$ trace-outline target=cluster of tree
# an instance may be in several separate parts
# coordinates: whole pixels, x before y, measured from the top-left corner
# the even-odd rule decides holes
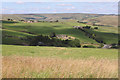
[[[50,22],[60,22],[57,20],[53,21],[49,21]],[[47,21],[47,22],[48,22],[48,21]]]
[[[114,43],[110,45],[113,46],[110,48],[118,49],[119,47],[120,49],[119,44]]]
[[[91,26],[84,26],[86,27],[82,27],[85,29],[92,29]],[[94,27],[94,29],[98,29],[98,27]]]
[[[62,19],[72,19],[72,17],[62,17]]]
[[[83,48],[97,48],[95,46],[91,45],[84,45]]]
[[[8,21],[12,21],[14,20],[9,18]]]
[[[98,27],[94,27],[94,29],[98,29]]]
[[[91,26],[85,26],[82,28],[87,29],[91,29]]]
[[[34,20],[30,19],[32,20],[26,20],[22,19],[18,21],[24,22],[26,21],[27,23],[27,21],[34,22],[59,22],[59,20],[51,21],[46,21],[38,20]],[[8,21],[12,21],[12,19],[8,19]]]
[[[19,21],[26,21],[22,19],[22,20]]]
[[[79,23],[87,24],[89,22],[85,22],[77,21]]]
[[[69,40],[65,40],[57,39],[58,38],[54,37],[55,35],[51,37],[50,36],[46,36],[40,35],[39,36],[29,37],[26,39],[31,43],[28,45],[35,46],[50,46],[63,47],[81,47],[80,42],[78,39]]]
[[[60,22],[58,20],[52,21],[43,21],[39,20],[36,22],[51,22],[49,23],[56,22]]]

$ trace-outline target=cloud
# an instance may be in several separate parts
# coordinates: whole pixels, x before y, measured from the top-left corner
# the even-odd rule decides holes
[[[21,1],[17,1],[16,3],[19,4],[23,4],[25,2]]]
[[[47,9],[51,9],[51,7],[49,6],[47,7],[45,8]]]
[[[72,6],[72,4],[58,4],[58,6]]]
[[[68,11],[74,10],[77,8],[73,6],[72,7],[66,8],[64,9]]]
[[[6,8],[2,8],[2,11],[9,10]]]
[[[71,9],[75,9],[77,7],[72,6]]]

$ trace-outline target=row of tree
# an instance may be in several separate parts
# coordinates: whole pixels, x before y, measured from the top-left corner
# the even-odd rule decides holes
[[[87,35],[88,37],[93,39],[99,43],[106,43],[101,39],[103,38],[98,37],[96,34],[88,32],[86,29],[90,29],[90,26],[87,26],[83,28],[77,28],[80,30],[84,32],[86,37]]]
[[[34,21],[39,22],[59,22],[59,20],[51,21],[47,21],[35,20],[29,19],[31,20],[27,20],[27,21],[36,22]],[[26,20],[22,19],[18,21],[26,22]],[[13,19],[8,18],[8,21],[13,21]]]

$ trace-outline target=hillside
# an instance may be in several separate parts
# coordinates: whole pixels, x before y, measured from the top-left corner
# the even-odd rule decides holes
[[[56,22],[58,23],[54,22],[53,23],[47,22],[31,23],[25,23],[21,22],[17,23],[4,23],[3,21],[3,43],[7,43],[5,42],[9,43],[10,42],[5,40],[13,39],[19,39],[21,43],[21,37],[23,38],[24,36],[33,35],[38,35],[42,34],[47,35],[52,34],[50,33],[55,32],[57,34],[64,34],[70,36],[72,36],[78,38],[81,42],[82,43],[86,42],[89,43],[98,43],[96,42],[95,41],[91,39],[84,35],[86,34],[82,32],[82,31],[74,29],[72,26],[74,25],[74,21],[73,23],[69,22],[62,23],[60,22]],[[17,40],[13,40],[15,41]],[[22,41],[24,41],[23,39]],[[13,44],[15,44],[14,42]],[[30,34],[31,33],[33,34]]]
[[[88,34],[95,35],[96,35],[96,39],[98,39],[107,44],[111,44],[116,43],[117,45],[118,41],[118,29],[116,24],[117,24],[116,20],[117,16],[115,15],[107,15],[89,14],[84,14],[74,13],[71,13],[67,14],[4,14],[3,17],[3,28],[3,43],[6,44],[26,44],[28,43],[25,39],[29,36],[45,35],[50,35],[51,33],[55,33],[58,35],[65,35],[69,36],[74,37],[80,40],[81,44],[99,44],[99,42],[94,39],[90,38],[90,36],[86,36],[86,33],[78,29],[73,28],[73,26],[91,26],[92,29],[85,30],[90,33]],[[30,21],[28,20],[40,20],[40,22],[35,22],[31,23],[22,21],[19,21],[23,19],[24,20]],[[12,19],[15,21],[8,21],[8,19]],[[94,22],[95,24],[97,23],[99,24],[98,26],[97,25],[93,25]],[[99,29],[94,29],[95,27],[99,27],[97,28]],[[54,22],[57,20],[58,20],[58,22]],[[86,23],[81,23],[83,22],[88,22]],[[95,21],[98,21],[96,23],[95,23]],[[102,24],[101,27],[100,24]],[[105,26],[102,26],[103,24]]]
[[[8,20],[6,19],[11,18],[17,20],[22,20],[20,19],[29,20],[29,19],[36,20],[53,21],[57,20],[62,21],[71,20],[75,20],[78,21],[76,20],[83,22],[87,22],[87,24],[93,25],[94,23],[98,25],[111,26],[117,27],[118,24],[117,19],[118,21],[118,16],[116,15],[111,15],[97,14],[90,14],[76,13],[62,13],[60,14],[4,14],[2,15],[4,20]]]
[[[104,15],[106,16],[101,16],[93,18],[89,18],[82,21],[85,22],[89,22],[87,23],[92,25],[93,24],[99,25],[103,25],[108,27],[112,27],[110,26],[114,27],[118,27],[118,16],[112,15],[114,16],[110,15]]]
[[[6,23],[6,21],[3,22],[3,28],[2,26],[3,30],[2,29],[3,33],[3,43],[8,44],[12,43],[13,44],[22,44],[20,43],[24,44],[26,42],[25,38],[28,36],[33,36],[42,34],[45,35],[49,35],[54,32],[57,34],[61,34],[71,36],[76,38],[79,39],[82,44],[86,43],[90,44],[94,43],[95,44],[99,44],[94,40],[85,35],[85,34],[87,34],[82,31],[77,29],[75,29],[72,27],[77,25],[81,26],[85,26],[85,24],[78,23],[74,22],[47,22],[29,23],[20,22],[14,23]],[[118,36],[116,32],[111,33],[111,31],[116,31],[114,30],[105,28],[105,30],[101,30],[104,28],[100,26],[98,30],[92,30],[94,31],[88,30],[91,34],[92,33],[96,34],[98,38],[102,39],[105,43],[110,44],[119,42],[116,40],[118,40]]]

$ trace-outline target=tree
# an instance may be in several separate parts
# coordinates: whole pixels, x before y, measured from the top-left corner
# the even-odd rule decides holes
[[[57,19],[55,22],[59,22]]]
[[[19,21],[26,21],[22,19],[22,20]]]
[[[118,44],[114,43],[110,45],[112,45],[111,49],[112,48],[118,49],[119,48]]]
[[[92,28],[90,27],[92,26],[86,26],[82,28],[88,29]]]
[[[9,18],[8,21],[13,21],[13,20]]]
[[[98,29],[98,27],[94,27],[94,29]]]
[[[51,35],[51,37],[56,37],[56,33],[54,31]]]
[[[8,19],[9,22],[11,19]]]
[[[38,46],[36,45],[43,46],[50,46],[63,47],[81,47],[80,42],[78,39],[70,40],[64,40],[58,39],[55,37],[51,37],[47,36],[39,35],[40,36],[28,37],[27,41],[29,41],[31,46]]]

